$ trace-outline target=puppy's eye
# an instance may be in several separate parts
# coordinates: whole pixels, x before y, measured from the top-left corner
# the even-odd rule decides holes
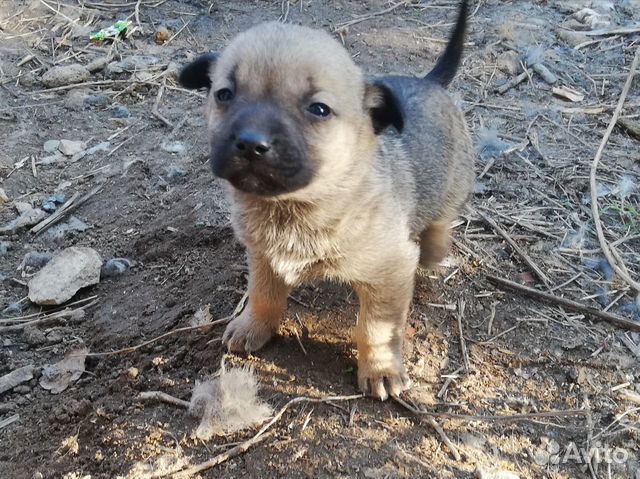
[[[234,93],[229,89],[227,88],[222,88],[224,89],[216,90],[215,95],[217,100],[222,103],[231,101],[234,97]]]
[[[326,104],[320,103],[313,103],[306,109],[315,116],[322,117],[327,117],[331,114],[331,110]]]

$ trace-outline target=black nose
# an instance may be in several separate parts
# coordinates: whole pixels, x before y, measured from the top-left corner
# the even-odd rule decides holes
[[[268,154],[271,149],[270,139],[266,134],[253,130],[245,130],[234,137],[234,148],[237,153],[250,159],[258,159]]]

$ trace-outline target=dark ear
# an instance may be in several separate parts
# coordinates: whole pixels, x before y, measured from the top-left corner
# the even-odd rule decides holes
[[[201,56],[183,68],[180,73],[179,78],[179,82],[184,88],[193,89],[205,88],[210,89],[211,85],[210,72],[211,66],[217,61],[219,54],[217,53],[209,53]]]
[[[400,105],[393,91],[387,86],[378,82],[366,85],[365,96],[365,107],[369,109],[375,134],[381,134],[387,127],[392,126],[400,133],[404,130],[404,116]]]

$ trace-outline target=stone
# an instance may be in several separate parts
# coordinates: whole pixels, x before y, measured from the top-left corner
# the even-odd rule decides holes
[[[66,156],[72,156],[84,150],[85,148],[85,143],[81,141],[63,140],[60,140],[59,151]]]
[[[125,258],[112,258],[105,263],[101,270],[101,276],[102,278],[119,276],[127,271],[131,266],[131,261]]]
[[[40,305],[60,305],[72,298],[81,288],[99,283],[102,261],[100,255],[93,248],[85,247],[70,247],[56,254],[50,262],[31,278],[28,284],[29,292],[29,299],[34,303]]]
[[[41,80],[44,85],[51,88],[69,85],[83,82],[88,80],[90,76],[89,70],[80,64],[67,65],[55,66],[50,69],[42,76]]]
[[[43,148],[45,152],[49,153],[53,153],[57,151],[59,146],[60,142],[59,140],[49,140],[44,143]]]
[[[93,60],[89,63],[86,66],[86,68],[89,72],[94,73],[96,72],[104,69],[108,63],[108,57],[100,57]]]

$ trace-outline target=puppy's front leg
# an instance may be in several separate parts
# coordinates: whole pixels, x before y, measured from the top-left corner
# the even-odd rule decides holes
[[[277,330],[281,319],[286,308],[287,299],[290,289],[281,278],[277,276],[266,259],[258,254],[249,254],[248,304],[240,315],[229,323],[223,335],[223,341],[230,351],[249,352],[258,350],[270,339]]]
[[[369,395],[384,400],[390,395],[397,395],[409,387],[410,382],[405,369],[402,356],[405,325],[413,292],[415,271],[417,266],[417,256],[413,261],[400,259],[382,271],[372,275],[373,281],[354,285],[360,299],[360,310],[355,335],[358,348],[358,383],[361,390]]]

